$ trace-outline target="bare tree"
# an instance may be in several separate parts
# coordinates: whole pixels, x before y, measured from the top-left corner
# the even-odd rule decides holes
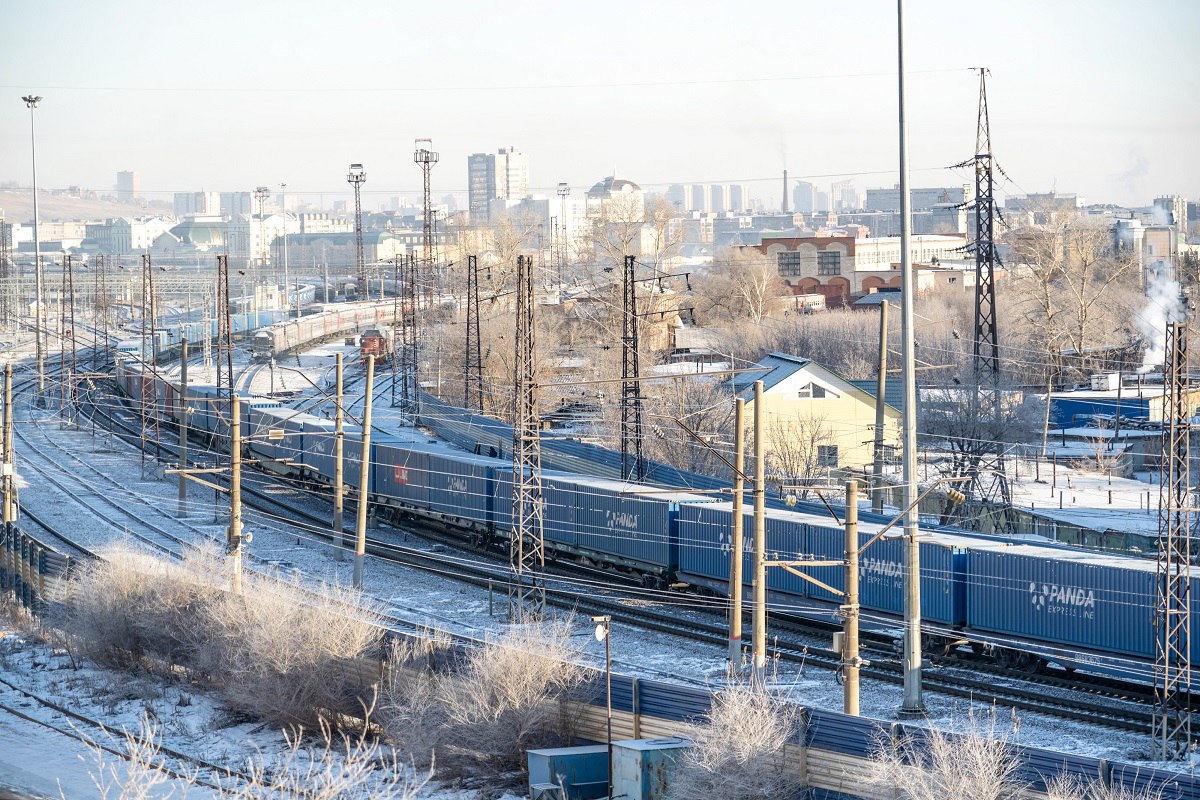
[[[828,469],[822,458],[822,448],[834,444],[836,440],[826,418],[820,415],[789,418],[772,417],[767,424],[766,440],[771,443],[767,458],[767,479],[783,486],[814,484],[828,473]],[[799,490],[800,497],[808,496],[806,492]]]
[[[773,260],[754,249],[737,248],[719,255],[712,266],[693,278],[698,317],[709,323],[728,324],[743,321],[756,325],[761,324],[766,317],[775,315],[787,307],[789,291]]]

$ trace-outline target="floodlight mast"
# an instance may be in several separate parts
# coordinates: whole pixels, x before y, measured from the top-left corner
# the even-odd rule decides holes
[[[361,186],[366,180],[365,171],[361,163],[350,163],[347,179],[354,187],[355,210],[355,250],[357,279],[363,292],[370,293],[365,269],[363,238],[361,200]]]

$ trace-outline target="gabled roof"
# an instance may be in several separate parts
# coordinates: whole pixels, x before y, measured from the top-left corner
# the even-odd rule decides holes
[[[888,377],[885,383],[885,394],[884,399],[886,404],[902,411],[904,407],[904,387],[902,377]],[[849,380],[851,384],[873,398],[877,397],[877,382],[874,378],[864,380]]]
[[[756,381],[763,380],[765,392],[782,381],[813,363],[812,360],[781,353],[770,353],[748,371],[740,372],[733,376],[732,387],[735,395],[751,389]]]

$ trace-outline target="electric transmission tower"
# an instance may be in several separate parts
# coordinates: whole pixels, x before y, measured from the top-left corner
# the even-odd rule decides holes
[[[464,408],[483,411],[482,363],[480,334],[479,275],[477,256],[471,255],[467,256],[466,338],[466,350],[464,362]]]
[[[1153,718],[1153,733],[1156,756],[1164,760],[1187,758],[1192,745],[1190,640],[1191,528],[1192,503],[1189,468],[1189,414],[1187,375],[1187,324],[1182,322],[1168,322],[1166,332],[1166,362],[1164,368],[1164,405],[1163,460],[1165,471],[1160,485],[1159,532],[1157,559],[1156,663],[1155,670],[1156,701]]]
[[[140,390],[141,400],[142,462],[144,475],[146,449],[148,441],[158,442],[157,415],[147,409],[155,403],[153,376],[156,371],[156,345],[155,326],[157,315],[155,300],[153,266],[150,254],[145,252],[142,256],[142,350],[141,356],[144,376]]]
[[[365,295],[369,295],[369,286],[364,257],[361,198],[361,186],[366,180],[365,171],[362,164],[352,163],[349,167],[347,178],[348,182],[354,186],[355,212],[355,262],[357,279],[361,292]]]
[[[422,284],[427,308],[432,308],[433,300],[433,288],[431,276],[434,270],[433,237],[433,216],[431,204],[431,169],[439,161],[439,154],[432,150],[432,140],[427,138],[415,139],[414,160],[422,169],[423,177],[423,267],[418,283]]]
[[[519,256],[517,261],[516,322],[514,384],[512,535],[510,542],[510,567],[512,574],[509,596],[509,614],[515,620],[542,618],[544,613],[545,591],[542,576],[544,569],[544,541],[540,446],[540,427],[534,353],[535,333],[533,262],[529,256]]]
[[[976,276],[973,342],[974,395],[971,401],[971,413],[978,418],[992,418],[991,431],[1001,431],[1002,400],[1002,373],[999,351],[995,283],[995,273],[1000,264],[995,241],[995,225],[998,212],[994,195],[994,173],[997,168],[992,151],[986,85],[987,68],[978,68],[980,81],[975,156],[958,166],[975,168],[975,194],[970,206],[974,214],[975,234],[967,249],[975,254]],[[991,517],[995,533],[1007,533],[1012,531],[1011,492],[1006,473],[1003,442],[995,441],[988,459],[969,467],[978,493],[994,510]],[[989,408],[978,408],[984,402]]]
[[[645,463],[642,440],[642,407],[640,391],[640,370],[635,268],[636,260],[634,256],[625,256],[623,272],[623,326],[621,342],[622,348],[622,382],[620,432],[620,444],[622,463],[622,478],[640,481],[645,477]]]
[[[416,259],[412,253],[397,262],[403,265],[399,275],[397,291],[400,295],[400,305],[401,317],[398,334],[400,338],[394,343],[396,350],[396,357],[402,388],[398,404],[405,416],[415,425],[420,406],[418,371],[418,349],[416,319]]]

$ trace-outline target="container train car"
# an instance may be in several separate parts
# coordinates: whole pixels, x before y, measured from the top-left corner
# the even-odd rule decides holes
[[[1054,664],[1149,683],[1154,675],[1156,582],[1155,564],[1144,560],[973,535],[936,531],[921,534],[922,631],[928,652],[943,655],[962,647],[1023,673]],[[575,561],[640,579],[645,586],[660,589],[685,586],[707,594],[727,594],[732,510],[728,502],[714,502],[711,497],[547,470],[543,475],[544,531],[548,558]],[[434,521],[467,540],[503,545],[512,531],[512,461],[465,452],[420,436],[372,435],[367,494],[370,503],[384,516]],[[333,482],[335,437],[332,421],[286,408],[267,398],[242,397],[242,436],[250,455],[266,468],[305,482],[328,486]],[[143,375],[140,365],[129,360],[119,365],[119,385],[131,398],[151,397],[153,410],[169,426],[190,408],[189,426],[216,437],[227,435],[228,409],[219,408],[212,387],[189,385],[189,398],[182,404],[160,377]],[[842,560],[845,534],[827,517],[803,510],[767,510],[766,543],[769,559]],[[870,545],[860,558],[860,597],[865,624],[894,630],[902,612],[901,541],[883,537]],[[794,613],[835,620],[844,576],[840,565],[809,570],[825,587],[779,569],[769,571],[767,587],[771,603]],[[347,425],[344,432],[344,481],[354,489],[360,482],[361,429]],[[879,523],[859,523],[864,545],[878,531]],[[1200,659],[1200,636],[1191,641],[1192,657]],[[1200,607],[1196,607],[1192,624],[1200,627]],[[1193,592],[1200,592],[1200,578],[1193,578]],[[743,585],[750,586],[749,558]]]
[[[155,360],[162,361],[179,356],[182,342],[185,338],[191,346],[198,346],[203,343],[217,338],[217,320],[209,319],[157,328],[151,336],[128,338],[117,343],[115,350],[119,354],[141,358],[148,362],[153,354]],[[237,313],[230,315],[231,334],[238,337],[263,325],[272,325],[286,316],[284,311]]]

